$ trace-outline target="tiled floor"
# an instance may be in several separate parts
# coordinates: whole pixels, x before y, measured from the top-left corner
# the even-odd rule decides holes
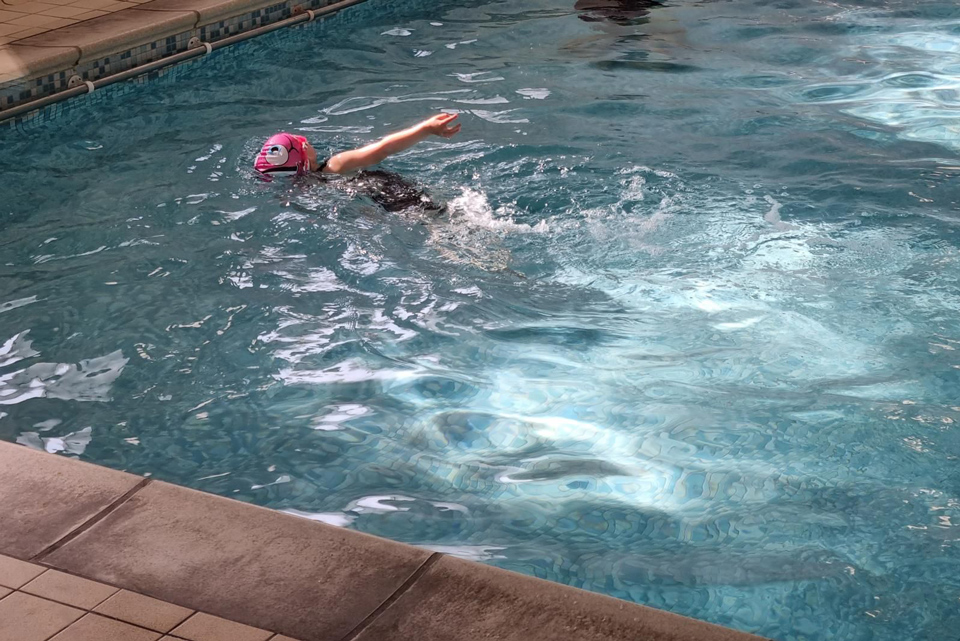
[[[0,641],[296,641],[286,637],[138,594],[0,555]]]
[[[138,6],[152,0],[0,0],[0,45],[11,43],[24,38],[124,9]]]

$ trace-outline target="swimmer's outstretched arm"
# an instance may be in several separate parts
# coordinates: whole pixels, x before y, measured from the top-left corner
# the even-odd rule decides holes
[[[449,138],[460,131],[460,124],[451,125],[458,115],[444,113],[432,117],[412,127],[387,136],[379,141],[358,149],[336,154],[328,160],[323,170],[327,173],[349,173],[381,162],[389,156],[400,152],[433,135]]]

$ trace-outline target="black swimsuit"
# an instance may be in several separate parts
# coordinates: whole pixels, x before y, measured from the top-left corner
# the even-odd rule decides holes
[[[341,183],[343,189],[366,196],[388,211],[393,212],[399,212],[414,208],[421,211],[432,213],[439,213],[443,210],[442,206],[437,205],[423,189],[410,183],[396,173],[380,170],[360,171],[354,175],[346,176]],[[328,160],[323,160],[316,172],[321,173],[326,166]]]

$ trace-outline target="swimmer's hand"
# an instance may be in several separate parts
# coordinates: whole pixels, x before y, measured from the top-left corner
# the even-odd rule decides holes
[[[449,124],[458,118],[458,114],[453,114],[445,113],[436,115],[422,122],[419,126],[428,131],[432,134],[446,138],[450,138],[460,131],[461,127],[459,123],[455,125]]]
[[[457,118],[457,114],[438,114],[410,128],[387,136],[379,141],[358,149],[337,154],[330,158],[323,170],[327,173],[350,173],[379,163],[391,155],[401,152],[432,135],[448,138],[460,132],[460,124],[450,124]]]

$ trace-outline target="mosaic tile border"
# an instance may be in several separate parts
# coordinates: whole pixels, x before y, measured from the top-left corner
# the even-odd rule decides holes
[[[73,67],[39,77],[31,78],[0,84],[0,111],[34,100],[46,97],[66,90],[71,76],[78,75],[83,81],[94,81],[186,51],[191,39],[198,38],[202,41],[213,43],[226,38],[284,20],[303,10],[316,10],[335,4],[337,0],[286,0],[266,7],[208,24]],[[322,20],[337,14],[328,14],[317,19]]]

